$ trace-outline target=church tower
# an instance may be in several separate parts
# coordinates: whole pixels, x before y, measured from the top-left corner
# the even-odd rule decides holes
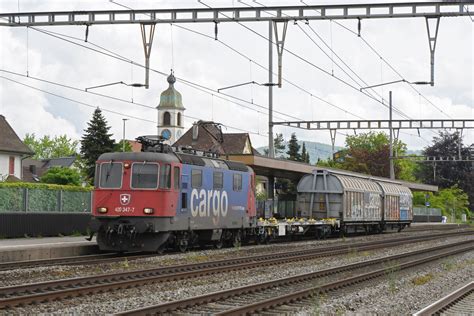
[[[173,87],[176,80],[172,71],[167,80],[170,87],[161,93],[159,106],[157,106],[158,116],[158,135],[164,137],[170,145],[174,144],[182,135],[184,131],[183,113],[185,109],[182,103],[182,95]]]

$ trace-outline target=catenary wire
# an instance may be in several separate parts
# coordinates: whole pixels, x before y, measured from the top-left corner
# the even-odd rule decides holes
[[[341,23],[337,21],[332,21],[337,25],[356,36],[360,38],[366,46],[384,62],[392,71],[400,77],[398,78],[405,80],[409,87],[415,91],[418,94],[435,108],[446,116],[452,118],[451,116],[446,113],[436,105],[418,90],[414,85],[410,84],[408,80],[406,80],[404,76],[402,76],[400,72],[395,69],[395,67],[390,64],[367,40],[361,35],[350,29]],[[308,7],[309,5],[302,0],[299,1]],[[314,11],[319,12],[319,9]]]
[[[77,100],[68,97],[49,91],[23,83],[18,81],[4,76],[0,76],[0,78],[34,90],[54,96],[68,101],[92,108],[99,108],[97,106]],[[151,123],[156,124],[156,121],[151,120],[116,111],[108,109],[103,107],[99,107],[105,112],[123,116],[142,121]],[[266,136],[256,132],[248,131],[228,125],[229,124],[221,124],[228,128],[240,131],[244,131],[248,133],[261,136],[266,138]],[[200,118],[195,117],[188,115],[184,115],[182,116],[195,120],[200,120]],[[149,108],[156,109],[150,106],[143,106]],[[137,106],[139,104],[133,103]]]

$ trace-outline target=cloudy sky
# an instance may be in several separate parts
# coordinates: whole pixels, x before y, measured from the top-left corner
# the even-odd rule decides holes
[[[268,121],[268,88],[250,85],[223,91],[227,95],[216,93],[219,88],[250,81],[268,83],[268,42],[258,34],[268,37],[268,23],[257,22],[243,24],[219,23],[218,41],[214,41],[214,24],[157,24],[151,57],[150,89],[134,88],[118,85],[91,90],[96,94],[84,92],[85,88],[115,82],[144,83],[144,58],[139,25],[90,26],[88,42],[84,42],[85,26],[50,26],[33,29],[0,27],[0,111],[22,138],[28,132],[39,136],[65,134],[74,139],[80,139],[95,107],[102,108],[115,138],[122,139],[122,118],[129,118],[126,126],[128,139],[156,132],[156,110],[161,92],[167,88],[166,75],[172,68],[179,79],[175,86],[183,94],[186,128],[198,119],[222,122],[227,132],[249,131],[254,147],[267,145]],[[395,109],[394,118],[403,118],[400,113],[411,118],[474,118],[474,23],[470,17],[441,18],[436,53],[435,86],[411,86],[403,82],[370,90],[373,98],[361,93],[357,88],[402,79],[410,81],[430,81],[429,48],[424,18],[362,20],[361,38],[357,36],[357,21],[312,21],[308,23],[289,24],[283,57],[283,76],[286,81],[281,88],[274,88],[275,121],[295,120],[388,119],[388,110],[380,101],[392,90]],[[14,12],[123,9],[124,5],[136,9],[156,8],[284,5],[295,4],[295,1],[209,1],[177,1],[85,0],[81,1],[37,0],[2,0],[0,4],[0,13]],[[412,150],[426,147],[438,131],[421,131],[420,135],[415,130],[401,132],[400,137]],[[274,132],[282,132],[287,138],[294,131],[301,140],[330,143],[329,131],[308,131],[277,126]],[[465,143],[474,143],[474,132],[465,130]],[[343,131],[336,138],[336,145],[344,145],[344,134],[354,131]],[[305,4],[335,3],[331,1],[309,1]]]

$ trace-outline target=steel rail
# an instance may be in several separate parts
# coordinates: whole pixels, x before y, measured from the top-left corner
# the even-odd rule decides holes
[[[13,27],[22,26],[75,25],[95,25],[120,24],[195,23],[246,22],[269,21],[325,20],[348,19],[395,18],[426,17],[426,18],[443,17],[469,16],[473,0],[443,2],[439,1],[425,2],[347,4],[327,5],[246,7],[197,8],[163,9],[117,10],[36,12],[4,13],[0,14],[0,26],[9,26]]]
[[[440,236],[417,236],[410,238],[399,238],[390,242],[386,241],[378,241],[374,243],[364,243],[353,245],[343,245],[338,247],[330,246],[325,249],[315,249],[280,253],[232,259],[212,261],[203,263],[166,267],[151,269],[94,276],[81,278],[76,278],[32,284],[25,284],[0,288],[0,308],[15,306],[50,300],[60,299],[75,296],[100,292],[107,290],[121,289],[153,283],[179,280],[189,278],[193,278],[213,274],[279,264],[289,262],[306,260],[348,253],[352,251],[358,251],[389,247],[404,244],[409,241],[421,241],[434,239]],[[472,232],[461,232],[461,235],[472,234]],[[447,234],[438,234],[443,236],[456,234],[451,233]]]
[[[244,315],[248,313],[253,313],[290,303],[313,296],[313,295],[325,293],[349,286],[382,276],[387,274],[387,269],[379,269],[371,272],[358,275],[322,285],[306,289],[293,293],[276,297],[252,304],[231,309],[221,313],[217,313],[214,315]],[[431,256],[395,265],[393,268],[401,270],[407,269],[415,266],[437,260],[449,256],[454,255],[474,249],[474,245],[469,246],[464,248],[452,250],[445,253],[438,254]]]
[[[386,262],[448,248],[452,249],[439,254],[408,262],[396,265],[397,268],[404,269],[438,259],[447,256],[456,254],[474,249],[474,245],[469,240],[469,246],[452,250],[453,246],[466,244],[467,242],[435,247],[387,257],[352,264],[318,271],[280,279],[236,288],[194,297],[190,298],[123,312],[116,315],[144,315],[168,313],[189,308],[194,308],[197,306],[215,302],[233,297],[245,295],[253,293],[260,293],[263,291],[303,282],[317,278]],[[259,311],[265,309],[306,298],[318,292],[326,292],[357,283],[386,274],[388,269],[378,269],[372,272],[361,274],[354,277],[343,279],[320,286],[312,287],[308,289],[262,301],[258,303],[254,303],[241,307],[231,309],[221,313],[223,315],[242,315]]]
[[[450,293],[444,297],[414,314],[414,316],[418,316],[437,315],[444,313],[450,313],[455,314],[460,313],[464,313],[468,314],[474,312],[474,281],[471,282],[458,289]]]
[[[126,254],[109,253],[105,254],[86,255],[68,257],[45,259],[34,260],[18,261],[12,261],[0,263],[0,271],[24,268],[28,268],[40,266],[67,265],[96,264],[107,263],[112,262],[116,262],[125,259],[130,260],[134,260],[151,257],[157,255],[145,254],[138,254],[134,253]]]

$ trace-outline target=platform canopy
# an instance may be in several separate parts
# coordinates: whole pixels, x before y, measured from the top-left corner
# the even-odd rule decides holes
[[[315,169],[322,170],[326,170],[337,174],[355,176],[363,178],[368,178],[380,181],[395,183],[403,185],[414,191],[438,192],[438,186],[419,183],[409,182],[401,180],[392,180],[388,178],[370,176],[365,174],[338,169],[323,167],[318,167],[300,162],[282,159],[270,158],[265,156],[251,155],[229,155],[226,159],[242,162],[252,167],[257,175],[272,177],[283,178],[295,180],[299,180],[303,175],[312,173]]]

